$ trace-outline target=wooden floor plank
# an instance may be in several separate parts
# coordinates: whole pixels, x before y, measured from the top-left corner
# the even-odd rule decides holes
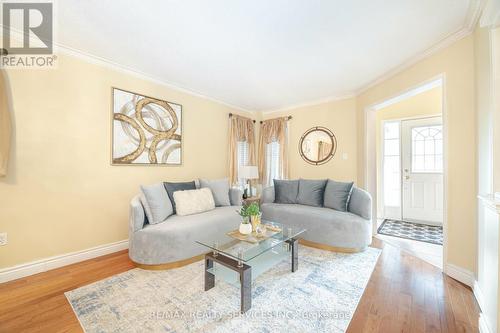
[[[373,246],[383,249],[381,255],[349,326],[348,331],[353,333],[362,332],[478,332],[479,309],[470,288],[446,276],[437,268],[392,246],[374,238]],[[108,255],[6,283],[0,285],[0,332],[83,332],[63,292],[77,288],[128,270],[134,267],[128,256],[127,250]]]

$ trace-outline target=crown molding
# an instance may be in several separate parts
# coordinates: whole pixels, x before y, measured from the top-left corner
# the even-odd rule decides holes
[[[480,27],[488,27],[495,28],[500,26],[500,0],[485,0],[486,2],[484,5],[482,13],[480,20]]]
[[[130,75],[168,88],[174,90],[211,101],[231,108],[237,110],[254,115],[255,111],[206,95],[202,93],[162,79],[120,64],[105,58],[100,57],[66,46],[57,43],[58,51],[61,51],[61,53],[75,57],[84,61]]]
[[[260,113],[264,115],[286,111],[304,107],[312,106],[329,102],[357,97],[371,88],[387,80],[417,63],[431,56],[471,34],[479,21],[483,8],[496,7],[491,4],[496,3],[500,0],[470,0],[467,14],[464,23],[463,28],[447,36],[429,48],[422,52],[417,54],[399,65],[389,70],[360,88],[346,93],[290,105],[268,110],[252,110],[206,95],[202,93],[182,86],[173,82],[167,81],[135,69],[95,55],[55,42],[56,50],[64,54],[78,58],[84,61],[137,77],[138,78],[184,93],[208,100],[253,115]],[[499,24],[500,18],[500,13],[496,13],[495,19],[496,24]],[[17,34],[22,36],[22,32],[13,30]]]
[[[204,94],[200,92],[184,87],[180,85],[151,75],[128,66],[123,65],[108,59],[91,54],[75,48],[70,47],[61,43],[54,41],[54,54],[60,53],[74,57],[86,62],[103,67],[132,76],[153,83],[184,93],[214,102],[249,114],[254,115],[256,111],[245,108]],[[13,33],[14,37],[22,40],[24,33],[18,29],[10,28],[11,33]],[[0,23],[0,36],[4,35],[2,33],[4,25]]]
[[[261,111],[260,112],[264,115],[281,112],[287,111],[299,108],[313,106],[330,102],[352,98],[358,96],[354,92],[350,92],[345,94],[340,95],[332,96],[325,98],[310,101],[291,105],[280,108]]]
[[[466,37],[471,34],[472,30],[466,29],[468,28],[464,28],[448,36],[430,48],[416,55],[399,65],[391,69],[383,74],[377,78],[356,91],[357,96],[364,93],[371,88],[385,81],[398,74],[419,62],[433,55],[449,46],[458,41]]]
[[[472,33],[479,20],[483,4],[485,0],[470,0],[467,14],[465,19],[463,28],[445,37],[429,48],[422,52],[417,54],[401,64],[391,69],[359,89],[355,93],[357,96],[365,92],[369,89],[385,81],[417,63],[431,56],[448,47],[454,43],[466,37]]]

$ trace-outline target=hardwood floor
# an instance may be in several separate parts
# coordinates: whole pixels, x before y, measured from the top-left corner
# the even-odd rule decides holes
[[[470,289],[462,284],[443,275],[439,269],[397,248],[375,239],[373,246],[383,248],[382,253],[348,329],[349,332],[478,332],[479,309]],[[0,332],[83,332],[78,321],[65,297],[64,292],[130,269],[134,267],[128,256],[126,250],[105,256],[6,283],[0,285]]]

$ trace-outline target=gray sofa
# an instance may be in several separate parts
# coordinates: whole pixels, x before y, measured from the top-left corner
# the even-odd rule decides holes
[[[206,248],[196,243],[196,241],[208,237],[218,237],[223,238],[228,230],[237,229],[241,220],[240,216],[235,212],[241,204],[242,191],[235,189],[230,189],[230,198],[231,206],[217,207],[213,210],[194,215],[180,216],[175,214],[168,217],[165,221],[155,224],[148,223],[139,195],[133,198],[130,204],[129,239],[129,256],[135,263],[143,265],[160,265],[169,264],[185,260],[202,254],[206,252]]]
[[[361,251],[371,244],[372,238],[372,200],[369,193],[359,188],[353,187],[347,209],[347,213],[324,207],[317,207],[298,204],[284,204],[274,203],[275,199],[274,187],[268,187],[263,190],[261,197],[261,207],[263,219],[278,222],[285,223],[293,226],[302,227],[307,230],[301,237],[308,241],[337,248],[341,248],[347,251]]]

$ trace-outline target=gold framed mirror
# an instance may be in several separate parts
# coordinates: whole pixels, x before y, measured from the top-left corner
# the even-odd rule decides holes
[[[335,135],[327,127],[316,126],[306,131],[302,136],[299,142],[299,152],[302,158],[308,163],[315,165],[320,165],[326,163],[335,155],[337,147],[337,143]]]

